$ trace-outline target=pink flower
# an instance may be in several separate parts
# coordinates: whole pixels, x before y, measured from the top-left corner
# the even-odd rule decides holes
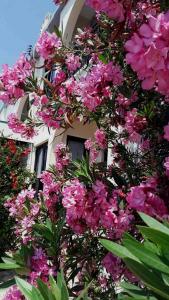
[[[59,112],[58,110],[58,115],[56,118],[55,114],[55,110],[51,107],[44,106],[41,110],[36,113],[39,118],[42,119],[43,123],[48,127],[50,127],[54,129],[59,129],[61,124],[61,117],[59,116]]]
[[[163,200],[158,196],[156,191],[157,187],[157,183],[155,179],[154,178],[150,178],[150,179],[136,187],[132,187],[130,192],[128,194],[126,199],[130,207],[137,210],[137,211],[141,211],[148,214],[152,216],[156,216],[163,217],[168,214],[168,211]]]
[[[149,18],[148,23],[142,24],[138,32],[133,34],[132,38],[126,43],[125,47],[127,51],[126,59],[127,63],[131,65],[131,67],[137,74],[139,79],[142,80],[142,88],[148,90],[154,88],[159,92],[165,95],[169,95],[169,88],[167,84],[169,77],[168,62],[169,64],[168,55],[169,43],[168,39],[169,25],[169,14],[160,13],[157,17],[150,15]]]
[[[107,272],[110,273],[114,281],[115,281],[119,280],[122,275],[123,271],[123,265],[121,259],[115,256],[111,253],[108,253],[104,258],[102,261],[102,265],[106,268]]]
[[[45,32],[43,32],[38,41],[36,45],[36,49],[37,53],[41,55],[43,59],[48,59],[54,56],[55,52],[62,46],[61,40],[57,37],[55,33],[49,34],[51,33]]]
[[[139,143],[141,141],[141,137],[140,133],[145,127],[147,123],[146,118],[142,117],[143,116],[138,115],[137,110],[138,109],[134,108],[132,110],[127,112],[125,119],[126,123],[125,124],[125,128],[129,134],[129,137],[130,141]]]
[[[53,84],[54,84],[58,85],[66,80],[66,75],[64,71],[60,70],[59,70],[56,75],[54,79],[53,80]]]
[[[39,249],[35,249],[35,252],[31,260],[31,272],[29,275],[29,279],[31,284],[36,285],[36,281],[39,277],[43,282],[48,282],[49,278],[49,275],[55,275],[55,268],[49,264],[49,261],[46,255],[42,249],[40,247]]]
[[[89,139],[90,140],[86,140],[85,143],[85,147],[88,151],[89,150],[92,148],[94,142]]]
[[[26,244],[33,239],[32,234],[32,228],[38,215],[39,215],[40,209],[40,205],[37,200],[34,199],[35,195],[36,192],[32,189],[30,190],[22,190],[18,195],[16,198],[11,198],[6,201],[4,206],[9,210],[9,212],[10,216],[14,217],[16,222],[15,228],[15,232],[17,236],[21,239],[24,244]]]
[[[120,22],[124,21],[124,16],[125,10],[123,4],[124,1],[116,0],[108,0],[103,2],[102,0],[86,0],[87,4],[97,11],[103,12],[107,14],[109,17],[114,19]]]
[[[6,293],[4,298],[2,299],[5,300],[23,300],[23,297],[21,293],[17,287],[16,285],[15,285],[11,287]]]
[[[80,101],[82,101],[83,105],[89,109],[91,111],[95,111],[98,106],[104,101],[102,100],[108,100],[111,94],[110,91],[110,85],[121,85],[123,81],[123,76],[119,66],[115,65],[111,62],[107,64],[103,64],[103,63],[99,61],[96,65],[94,65],[90,71],[89,71],[85,77],[81,77],[80,81],[76,83],[74,91],[75,94],[80,97]]]
[[[68,54],[65,62],[66,62],[67,67],[70,72],[73,72],[77,70],[81,65],[80,61],[80,57],[76,55],[72,54]]]
[[[21,134],[21,136],[29,139],[33,137],[34,137],[35,133],[36,135],[35,129],[31,126],[27,125],[19,120],[15,114],[13,113],[8,116],[8,125],[11,130],[15,133],[17,133]]]
[[[46,95],[44,95],[40,97],[40,101],[42,105],[48,104],[49,100]]]
[[[166,169],[166,174],[169,178],[169,157],[166,157],[165,160],[164,166]]]
[[[168,142],[169,140],[169,124],[164,127],[164,134],[165,132],[164,137]]]
[[[68,166],[69,162],[70,162],[70,158],[65,145],[61,143],[61,144],[56,145],[55,151],[56,159],[56,167],[58,171],[63,171],[66,166]]]
[[[101,149],[105,149],[107,146],[107,140],[105,132],[102,130],[98,129],[98,131],[97,129],[94,135],[97,143]]]
[[[32,61],[28,60],[24,54],[22,54],[13,67],[14,68],[9,68],[9,66],[7,65],[3,65],[2,73],[0,76],[1,86],[0,95],[0,99],[6,103],[8,104],[10,103],[14,104],[16,99],[17,100],[25,95],[24,87],[25,87],[26,82],[27,78],[31,76],[33,69],[32,67],[33,63]]]
[[[133,187],[132,186],[131,191],[128,195],[126,199],[129,204],[129,206],[139,211],[143,209],[145,204],[146,196],[145,192],[144,191],[141,187]]]

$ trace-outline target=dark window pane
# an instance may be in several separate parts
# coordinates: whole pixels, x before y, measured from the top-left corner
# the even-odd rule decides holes
[[[85,139],[75,137],[71,136],[68,136],[67,139],[67,146],[68,146],[70,151],[72,155],[72,160],[82,159],[83,155],[84,157],[86,153],[84,143],[85,143]]]
[[[48,143],[45,143],[40,146],[36,148],[35,161],[35,172],[37,176],[38,177],[46,168],[47,153]],[[37,177],[35,188],[38,191],[43,189],[43,185],[39,179]]]

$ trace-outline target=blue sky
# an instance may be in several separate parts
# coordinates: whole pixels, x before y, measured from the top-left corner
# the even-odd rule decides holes
[[[52,0],[0,0],[0,71],[2,64],[6,63],[10,65],[13,65],[18,57],[19,57],[20,53],[25,51],[30,44],[34,45],[39,35],[41,25],[44,19],[45,15],[49,12],[54,12],[56,8]]]

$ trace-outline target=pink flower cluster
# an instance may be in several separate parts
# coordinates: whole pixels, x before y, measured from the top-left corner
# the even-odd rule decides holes
[[[131,65],[132,69],[137,73],[139,80],[142,80],[142,88],[148,90],[155,87],[157,91],[164,95],[169,95],[169,88],[168,84],[169,78],[169,67],[168,69],[169,61],[169,42],[168,38],[169,30],[169,12],[165,13],[167,14],[161,13],[157,17],[149,16],[148,23],[142,24],[138,32],[133,35],[130,40],[126,42],[125,47],[128,52],[126,56],[127,63]]]
[[[55,152],[56,163],[55,166],[56,164],[56,169],[59,171],[63,171],[65,167],[69,165],[70,161],[70,157],[67,151],[67,149],[65,145],[66,144],[61,143],[61,144],[56,145]]]
[[[62,109],[58,109],[57,112],[57,116],[55,116],[55,111],[52,107],[48,107],[44,106],[42,109],[37,111],[36,113],[37,115],[47,127],[50,127],[54,129],[58,129],[60,128],[62,119],[63,111]]]
[[[91,189],[87,190],[83,183],[80,183],[78,179],[76,179],[69,182],[64,186],[63,191],[63,199],[62,201],[63,205],[66,209],[66,219],[68,224],[76,233],[81,234],[88,228],[95,230],[102,226],[107,229],[111,229],[117,221],[117,218],[114,212],[116,209],[116,205],[113,199],[108,199],[108,194],[106,186],[102,182],[98,180],[93,185]]]
[[[30,92],[29,97],[33,105],[38,107],[39,106],[45,105],[49,103],[49,100],[47,96],[45,95],[40,96],[38,95],[34,92],[32,93],[31,94]]]
[[[16,285],[13,286],[8,290],[3,299],[4,300],[21,300],[25,299],[24,296],[23,297],[20,291],[19,291]]]
[[[168,214],[168,211],[163,200],[157,195],[157,182],[155,178],[149,178],[145,183],[142,183],[138,186],[132,187],[130,192],[128,194],[126,199],[129,205],[129,207],[134,209],[138,211],[141,211],[152,216],[156,216],[163,217]]]
[[[117,98],[116,99],[116,100],[120,106],[126,108],[132,104],[133,102],[137,100],[137,93],[133,93],[131,97],[129,98],[128,98],[121,94],[118,94]]]
[[[65,62],[66,62],[67,69],[71,72],[75,72],[79,67],[80,69],[81,64],[80,61],[80,57],[71,53],[72,54],[67,54],[67,57]]]
[[[54,267],[49,264],[49,261],[46,255],[42,249],[40,247],[39,249],[35,249],[35,252],[32,258],[31,259],[31,271],[29,275],[29,280],[31,284],[36,285],[36,281],[39,277],[43,282],[48,282],[49,278],[49,275],[55,275],[55,271]]]
[[[129,139],[131,142],[135,142],[139,143],[141,140],[141,134],[140,134],[145,127],[147,123],[146,118],[143,117],[139,115],[136,108],[131,109],[133,110],[127,112],[127,114],[125,118],[125,122],[126,122],[124,127],[127,131],[129,134]]]
[[[17,100],[25,95],[24,89],[25,83],[28,77],[30,77],[32,73],[32,62],[27,59],[25,55],[22,54],[14,66],[11,68],[7,65],[3,66],[2,74],[0,76],[1,85],[0,95],[0,99],[6,103],[8,104],[10,103],[14,103],[14,100]]]
[[[123,76],[119,66],[115,65],[111,62],[107,64],[103,64],[102,62],[98,62],[87,74],[85,77],[81,77],[80,81],[76,82],[75,91],[76,95],[80,97],[80,99],[84,106],[85,106],[91,111],[95,111],[95,110],[103,101],[104,100],[106,101],[111,95],[111,91],[110,86],[113,85],[115,86],[120,85],[123,83]]]
[[[89,150],[90,162],[91,163],[97,162],[96,161],[99,155],[99,151],[98,150],[95,142],[90,139],[88,140],[86,140],[85,143],[85,149]]]
[[[169,122],[168,125],[167,124],[164,128],[164,137],[168,142],[169,140]]]
[[[166,157],[165,161],[164,166],[166,169],[166,176],[168,176],[169,178],[169,157]]]
[[[36,45],[36,50],[39,55],[46,60],[48,60],[54,56],[57,49],[61,48],[62,44],[60,39],[57,37],[55,33],[49,34],[51,33],[45,32],[43,32],[38,41]]]
[[[114,256],[113,254],[109,252],[103,259],[102,261],[102,265],[106,268],[106,270],[112,277],[115,282],[121,278],[124,268],[124,266],[122,264],[122,260],[118,257]]]
[[[17,116],[13,113],[8,116],[8,126],[14,133],[18,133],[22,135],[21,136],[28,139],[33,138],[36,133],[34,128],[32,127],[34,126],[30,126],[20,121]]]
[[[54,178],[53,174],[47,171],[44,171],[39,177],[41,181],[43,184],[43,195],[45,198],[45,206],[47,207],[50,217],[53,221],[55,221],[57,216],[56,213],[56,203],[58,202],[60,190],[61,190],[60,185],[60,183],[55,181]]]
[[[53,1],[56,5],[64,3],[66,0],[53,0]]]
[[[10,216],[14,217],[16,221],[16,228],[15,232],[17,236],[21,237],[23,243],[26,244],[30,241],[32,240],[32,228],[38,215],[39,215],[40,209],[40,204],[34,199],[35,193],[35,191],[31,189],[32,190],[23,190],[18,194],[17,198],[11,198],[6,201],[5,206],[9,211]]]
[[[66,75],[64,71],[62,70],[58,70],[58,71],[54,79],[53,80],[53,84],[57,86],[59,85],[66,80]]]
[[[103,150],[107,148],[108,144],[107,138],[105,132],[101,129],[97,129],[95,133],[94,132],[95,142],[90,139],[85,141],[85,148],[90,151],[90,161],[91,163],[96,161],[98,157],[100,148],[101,149],[103,149]]]
[[[125,17],[125,13],[124,4],[125,1],[115,0],[108,0],[104,1],[100,0],[86,0],[86,3],[90,6],[95,10],[97,11],[106,13],[109,17],[114,19],[120,22],[124,21]]]
[[[101,129],[97,129],[95,133],[94,134],[94,135],[96,142],[101,149],[106,149],[107,147],[107,138],[105,132]]]

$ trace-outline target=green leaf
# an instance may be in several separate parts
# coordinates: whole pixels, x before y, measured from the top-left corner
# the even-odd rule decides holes
[[[85,296],[86,299],[88,290],[89,289],[92,283],[93,282],[90,283],[85,287],[81,293],[81,294],[75,299],[78,300],[84,299]]]
[[[168,228],[153,218],[143,213],[139,213],[140,216],[145,223],[150,227],[157,230],[162,232],[168,235],[169,237],[169,228]]]
[[[33,286],[32,289],[32,300],[44,300],[44,299],[40,292],[37,288]]]
[[[103,54],[100,54],[99,56],[99,60],[105,64],[109,63],[108,62],[107,56]]]
[[[5,282],[1,284],[0,285],[0,289],[3,289],[8,288],[16,283],[15,280],[16,279],[12,279],[10,280]]]
[[[51,288],[56,300],[61,300],[61,291],[56,283],[56,282],[52,276],[49,276],[49,280]]]
[[[126,264],[127,267],[138,277],[143,281],[143,283],[153,291],[164,298],[165,299],[169,299],[169,288],[165,286],[165,285],[161,279],[160,280],[160,276],[156,276],[155,272],[150,271],[149,269],[142,264],[129,258],[125,258],[123,259]]]
[[[62,33],[61,32],[55,24],[54,29],[55,34],[56,32],[57,37],[62,38]]]
[[[137,286],[130,284],[126,282],[122,282],[120,286],[122,287],[124,291],[128,293],[131,296],[135,298],[133,299],[140,299],[145,300],[147,297],[147,291],[146,291],[142,289]],[[156,300],[156,298],[154,297],[149,295],[148,298],[150,300]]]
[[[33,227],[35,231],[41,235],[47,240],[51,242],[53,241],[53,237],[54,238],[52,233],[48,227],[42,224],[35,224]]]
[[[21,268],[21,266],[15,263],[7,263],[9,264],[4,263],[0,263],[0,269],[6,270],[19,269]]]
[[[7,264],[16,264],[16,261],[9,257],[3,257],[1,258],[4,263]]]
[[[49,299],[48,296],[49,296],[48,289],[49,289],[47,285],[40,279],[38,277],[37,282],[39,290],[41,293],[44,299],[44,300],[48,300]]]
[[[15,277],[15,280],[18,287],[22,293],[26,298],[28,300],[35,300],[33,299],[32,298],[32,285],[29,284],[29,283],[22,279],[17,277]]]
[[[101,244],[109,251],[116,255],[117,256],[123,259],[124,258],[130,258],[139,262],[140,262],[138,258],[136,257],[127,249],[125,247],[111,241],[103,239],[100,239]]]
[[[164,273],[169,274],[169,267],[163,263],[159,256],[158,256],[143,246],[145,245],[138,242],[137,241],[124,239],[124,246],[135,256],[141,261],[152,268]]]
[[[168,252],[169,246],[169,235],[162,232],[153,228],[151,228],[144,226],[137,226],[140,231],[143,235],[144,236],[152,241],[158,245],[163,249],[166,249]]]
[[[61,300],[69,300],[69,294],[66,283],[64,277],[62,269],[61,271],[61,277],[62,281],[61,296]]]
[[[166,285],[169,286],[169,276],[165,274],[161,274],[163,280]]]

